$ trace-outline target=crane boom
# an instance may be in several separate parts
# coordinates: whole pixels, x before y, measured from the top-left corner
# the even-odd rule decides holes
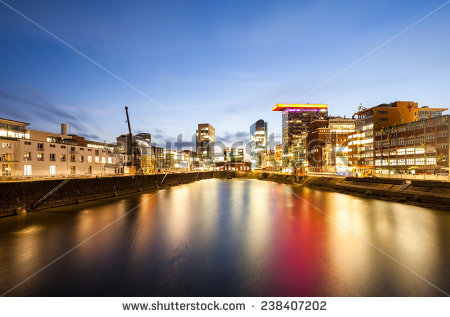
[[[130,138],[132,133],[131,131],[130,118],[129,120],[128,108],[126,105],[125,108],[126,114],[128,127]]]
[[[125,106],[126,115],[127,119],[128,129],[129,130],[128,139],[129,144],[127,147],[127,154],[129,153],[131,156],[131,167],[135,166],[134,165],[134,154],[132,133],[131,131],[130,118],[129,120],[128,108],[129,107]]]

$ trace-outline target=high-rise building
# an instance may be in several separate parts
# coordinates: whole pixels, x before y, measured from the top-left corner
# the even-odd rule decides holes
[[[301,153],[306,153],[306,142],[302,142],[307,136],[309,124],[313,121],[316,120],[326,119],[328,115],[328,104],[277,104],[272,109],[272,111],[282,111],[282,134],[283,156],[283,167],[289,167],[292,165],[302,164],[303,163],[296,159],[294,152]],[[301,158],[300,154],[296,157]]]
[[[229,147],[226,147],[224,150],[224,156],[223,158],[224,162],[229,162],[230,160],[230,151]]]
[[[198,124],[196,143],[196,147],[199,157],[203,159],[206,164],[212,163],[214,156],[215,134],[215,128],[208,123],[203,124]]]
[[[252,164],[252,169],[259,169],[263,167],[264,154],[267,149],[267,130],[268,124],[263,120],[261,119],[256,122],[250,127],[250,157]]]

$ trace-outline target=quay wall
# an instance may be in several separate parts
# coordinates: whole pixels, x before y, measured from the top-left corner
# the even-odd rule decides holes
[[[163,187],[172,186],[214,177],[212,172],[198,172],[193,173],[178,173],[143,175],[89,178],[71,178],[61,187],[34,209],[32,207],[35,203],[65,179],[25,181],[5,182],[0,183],[0,216],[4,216],[16,214],[22,212],[78,203],[144,191],[156,190]]]
[[[306,187],[355,195],[375,199],[379,199],[411,204],[419,205],[430,208],[446,210],[450,210],[450,182],[441,181],[419,180],[413,180],[405,187],[405,180],[399,179],[377,178],[365,178],[322,176],[296,176],[287,174],[260,172],[255,171],[253,172],[214,172],[214,177],[221,178],[227,178],[226,176],[234,178],[249,178],[272,181],[280,183],[291,184],[302,187]]]
[[[446,210],[450,210],[450,182],[422,180],[412,180],[407,187],[402,179],[336,177],[318,176],[296,176],[287,174],[253,171],[255,172],[206,172],[161,174],[126,176],[89,178],[71,178],[60,188],[34,209],[33,204],[63,181],[63,179],[0,182],[0,217],[17,214],[21,212],[74,204],[144,191],[150,191],[209,178],[240,178],[266,180],[302,187],[306,187],[355,195],[369,198],[380,199],[412,204],[422,205],[426,207]]]

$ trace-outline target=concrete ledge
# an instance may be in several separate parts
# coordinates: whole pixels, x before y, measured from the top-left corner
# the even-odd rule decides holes
[[[358,178],[348,177],[344,178],[321,176],[304,176],[296,177],[292,175],[260,172],[253,172],[249,173],[241,172],[230,172],[230,174],[237,178],[252,178],[273,181],[280,183],[295,184],[302,186],[319,189],[346,193],[370,198],[387,200],[396,202],[413,204],[435,209],[450,210],[450,193],[448,190],[450,183],[439,181],[412,181],[411,185],[406,190],[402,190],[402,185],[405,181],[401,179],[365,178]],[[222,178],[226,172],[215,172],[214,177]]]
[[[159,174],[127,176],[90,178],[80,178],[68,179],[68,182],[34,209],[36,210],[78,203],[144,191],[156,190],[160,188],[182,184],[213,177],[212,172],[196,172],[194,173],[185,173]],[[0,216],[16,215],[18,210],[22,210],[31,211],[33,204],[63,181],[59,179],[57,180],[44,180],[20,182],[10,182],[0,183]]]

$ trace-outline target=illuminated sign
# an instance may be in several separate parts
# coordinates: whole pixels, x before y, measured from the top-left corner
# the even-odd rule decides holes
[[[325,104],[276,104],[272,109],[272,111],[282,111],[288,109],[327,109],[329,105]]]

